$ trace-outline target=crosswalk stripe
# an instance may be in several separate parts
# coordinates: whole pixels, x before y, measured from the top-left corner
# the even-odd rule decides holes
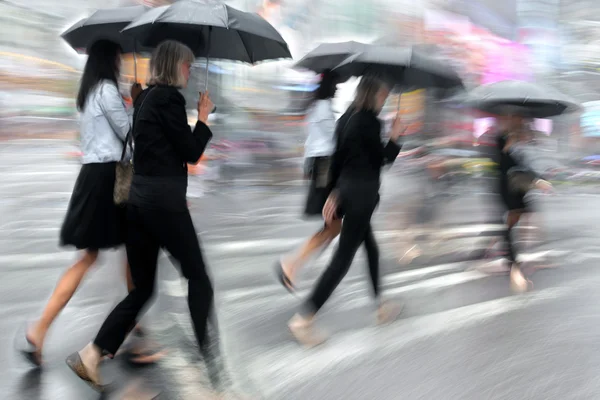
[[[396,296],[416,291],[434,291],[491,277],[489,274],[473,269],[472,266],[482,264],[481,260],[446,264],[390,274],[382,277],[382,295],[387,296]],[[230,307],[237,312],[258,308],[263,309],[275,309],[294,305],[309,295],[311,288],[298,289],[296,297],[286,295],[282,286],[274,283],[259,288],[245,289],[232,289],[218,293],[218,297],[226,307]],[[370,302],[370,296],[364,275],[345,279],[335,293],[338,303],[335,308],[346,310],[361,307]],[[568,252],[540,252],[527,255],[530,260],[538,260],[543,257],[565,254]],[[350,302],[346,300],[353,297],[356,299]],[[361,296],[360,300],[356,300],[357,295]]]
[[[582,289],[596,287],[599,279],[591,281],[583,279],[563,287],[546,289],[519,296],[507,297],[488,301],[427,315],[408,318],[385,327],[366,327],[359,330],[339,333],[330,338],[324,345],[310,352],[291,342],[283,345],[266,347],[255,353],[247,367],[247,371],[252,377],[254,381],[259,383],[267,398],[285,390],[292,390],[295,385],[301,385],[316,378],[329,371],[357,366],[367,359],[373,360],[391,353],[397,352],[417,341],[470,327],[489,319],[530,307],[574,295]]]
[[[289,250],[307,240],[307,237],[295,238],[274,238],[254,240],[233,241],[207,244],[207,252],[217,255],[232,255],[236,253],[250,254],[263,253],[267,248],[271,252],[276,250],[285,251]],[[460,228],[451,228],[439,231],[438,236],[454,237],[469,234],[479,234],[487,232],[492,233],[499,232],[499,225],[494,224],[477,226],[470,228],[458,227]],[[383,230],[374,232],[377,239],[381,241],[388,241],[402,237],[406,237],[406,231],[400,230]]]

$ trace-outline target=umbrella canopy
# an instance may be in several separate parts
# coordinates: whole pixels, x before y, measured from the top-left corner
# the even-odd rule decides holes
[[[294,68],[301,69],[307,69],[315,72],[320,73],[328,69],[333,69],[350,56],[363,51],[367,46],[366,44],[349,40],[348,42],[330,43],[323,43],[318,46],[307,54],[299,61],[294,66]]]
[[[215,58],[240,61],[252,64],[261,61],[271,59],[292,58],[287,44],[275,28],[257,14],[243,12],[226,5],[218,0],[182,0],[170,5],[152,9],[128,25],[122,32],[136,38],[145,46],[154,47],[166,40],[176,40],[189,46],[197,57]]]
[[[100,39],[107,39],[119,43],[124,53],[140,52],[149,50],[136,43],[134,37],[122,35],[120,31],[128,25],[134,20],[142,15],[150,9],[149,7],[141,6],[126,7],[105,9],[98,10],[88,17],[79,21],[64,32],[61,36],[70,46],[80,53],[85,53],[94,42]]]
[[[578,110],[582,108],[578,102],[550,86],[521,81],[506,80],[494,83],[482,85],[466,93],[459,95],[455,99],[467,105],[485,112],[498,115],[512,113],[534,118],[546,118]]]
[[[396,47],[371,45],[359,53],[349,57],[335,68],[342,79],[347,79],[353,76],[362,76],[368,74],[376,75],[389,82],[407,87],[424,88],[436,87],[441,88],[450,88],[463,87],[462,81],[456,72],[441,60],[430,56],[414,47]]]

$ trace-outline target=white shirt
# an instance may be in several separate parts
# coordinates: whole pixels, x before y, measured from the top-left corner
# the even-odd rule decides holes
[[[331,156],[335,150],[335,129],[336,119],[332,107],[332,102],[329,98],[328,100],[316,100],[309,109],[306,121],[307,139],[305,143],[305,158],[316,157]]]
[[[80,117],[80,138],[83,164],[112,162],[120,160],[126,136],[131,126],[132,109],[128,111],[116,85],[106,80],[99,83],[88,95],[84,109]]]

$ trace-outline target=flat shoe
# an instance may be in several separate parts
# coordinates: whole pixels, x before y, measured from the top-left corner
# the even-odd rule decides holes
[[[275,273],[278,280],[287,291],[293,294],[297,291],[294,285],[287,275],[286,275],[282,265],[279,261],[275,266]]]
[[[79,355],[80,354],[76,352],[69,355],[65,361],[67,365],[76,375],[93,389],[98,392],[101,393],[106,390],[107,386],[94,381],[89,375],[87,370],[82,361]]]

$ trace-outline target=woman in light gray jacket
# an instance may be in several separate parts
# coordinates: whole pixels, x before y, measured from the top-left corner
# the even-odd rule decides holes
[[[99,40],[90,47],[77,98],[77,107],[81,113],[80,134],[82,153],[82,166],[76,182],[60,234],[60,245],[71,246],[83,251],[81,258],[65,272],[60,279],[41,316],[35,323],[29,326],[25,335],[29,348],[21,351],[29,361],[38,366],[42,364],[42,351],[46,335],[52,323],[74,294],[84,276],[97,259],[99,250],[115,248],[123,244],[125,233],[124,209],[114,203],[113,196],[117,163],[121,158],[126,137],[131,125],[131,114],[126,108],[118,89],[118,81],[121,50],[118,44],[105,40]],[[132,86],[132,97],[136,97],[142,91],[139,83]],[[128,273],[128,290],[133,289]]]

